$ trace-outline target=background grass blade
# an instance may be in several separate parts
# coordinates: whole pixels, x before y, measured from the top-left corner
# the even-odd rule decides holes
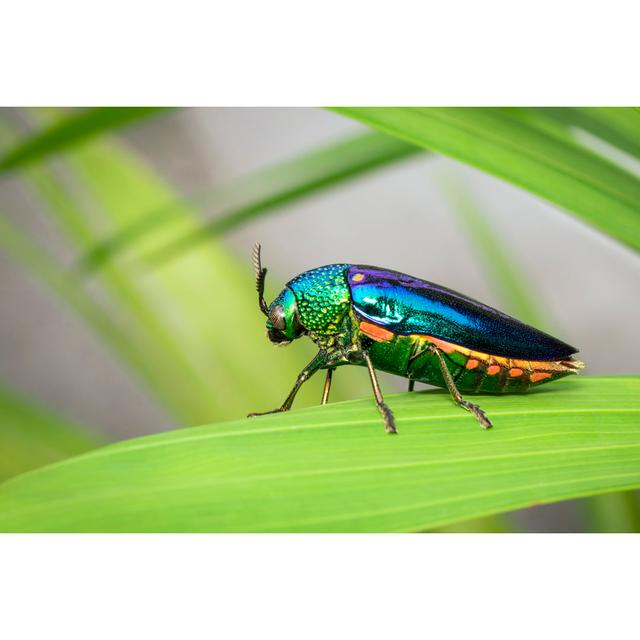
[[[536,123],[536,110],[523,117],[518,110],[477,108],[382,108],[348,107],[335,110],[389,134],[427,149],[448,155],[515,184],[556,204],[635,250],[640,250],[640,179],[578,143],[549,130],[549,118],[540,113]]]
[[[567,107],[563,108],[550,108],[536,109],[537,113],[555,120],[563,125],[580,128],[639,159],[640,159],[640,112],[632,108],[620,108]]]
[[[366,132],[339,141],[271,167],[266,168],[231,184],[220,187],[198,197],[171,201],[147,213],[133,224],[124,227],[113,235],[95,246],[81,261],[81,266],[91,272],[146,236],[162,233],[169,238],[153,255],[157,263],[200,243],[209,237],[231,230],[260,216],[324,189],[334,186],[385,165],[405,159],[423,151],[415,146],[376,132]],[[172,235],[166,234],[165,227],[175,221],[177,211],[195,203],[199,206],[213,207],[217,212],[215,218],[204,224],[188,231],[177,227],[171,230]]]
[[[59,417],[49,409],[40,406],[32,401],[4,388],[0,388],[0,481],[18,474],[86,451],[104,444],[104,440],[91,430]]]
[[[180,426],[246,415],[250,411],[269,408],[288,392],[296,376],[312,355],[311,344],[279,352],[278,367],[273,367],[273,348],[264,337],[264,320],[257,307],[248,249],[246,263],[242,265],[215,241],[164,268],[142,275],[133,263],[108,266],[89,284],[52,259],[43,248],[5,219],[0,218],[0,245],[87,322],[169,413],[172,422]],[[26,168],[21,179],[40,201],[75,254],[84,254],[102,232],[134,224],[140,216],[168,201],[176,201],[176,194],[147,166],[123,145],[101,137],[68,151],[51,166],[45,162]],[[183,231],[196,229],[200,223],[192,208],[183,205],[174,209],[175,222]],[[345,382],[336,387],[336,400],[351,395],[367,383],[363,377],[362,384]],[[166,238],[157,233],[138,242],[141,251],[153,250]],[[316,402],[320,393],[315,382],[302,394],[302,405]],[[239,339],[229,340],[231,333]]]
[[[9,170],[17,169],[34,162],[39,161],[51,155],[72,147],[85,140],[113,129],[118,128],[166,110],[160,107],[98,107],[75,111],[61,120],[25,139],[21,140],[13,147],[0,156],[0,174]]]
[[[189,429],[123,442],[17,477],[0,486],[0,531],[414,531],[540,503],[640,487],[640,378],[636,377],[567,379],[528,395],[483,397],[481,402],[495,423],[493,431],[481,431],[470,416],[453,405],[445,392],[435,391],[388,396],[396,414],[401,435],[393,438],[385,435],[374,404],[370,399],[335,404],[250,420]]]

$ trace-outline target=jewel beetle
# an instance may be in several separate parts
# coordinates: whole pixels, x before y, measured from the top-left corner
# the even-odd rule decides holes
[[[306,334],[318,347],[318,353],[299,375],[293,388],[281,406],[267,413],[289,411],[300,387],[317,371],[326,369],[326,377],[321,403],[327,404],[334,370],[339,366],[351,364],[367,367],[376,403],[388,433],[397,433],[393,413],[383,400],[375,369],[408,378],[410,392],[416,381],[448,389],[455,403],[473,414],[484,429],[493,426],[481,407],[464,399],[461,393],[501,393],[522,392],[579,371],[585,365],[574,358],[575,348],[502,312],[450,289],[400,272],[372,266],[349,264],[330,264],[306,271],[292,279],[269,306],[264,299],[264,287],[267,270],[261,263],[260,246],[257,242],[253,252],[259,306],[266,318],[267,336],[273,344],[285,345]]]

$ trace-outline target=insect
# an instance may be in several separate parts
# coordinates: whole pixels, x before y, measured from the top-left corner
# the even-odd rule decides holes
[[[394,416],[384,400],[376,375],[376,369],[407,378],[411,392],[416,381],[446,388],[459,406],[473,414],[484,429],[493,426],[482,408],[462,398],[461,392],[507,393],[524,391],[579,371],[585,365],[572,357],[575,348],[478,301],[439,285],[395,271],[371,266],[348,264],[330,264],[307,271],[292,279],[269,306],[263,297],[267,269],[262,267],[260,245],[256,243],[253,254],[259,305],[265,317],[268,337],[273,344],[285,345],[302,336],[307,335],[319,348],[318,353],[299,375],[292,390],[279,408],[252,416],[289,410],[300,387],[317,371],[326,369],[326,377],[321,402],[327,404],[334,370],[339,366],[351,364],[367,367],[376,403],[388,433],[397,433]]]

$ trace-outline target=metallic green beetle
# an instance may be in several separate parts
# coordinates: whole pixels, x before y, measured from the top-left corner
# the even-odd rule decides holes
[[[318,370],[326,368],[327,372],[321,403],[327,403],[334,369],[340,365],[353,364],[367,367],[377,405],[388,433],[397,433],[393,414],[384,401],[376,375],[376,369],[408,378],[410,392],[416,381],[447,388],[457,404],[473,414],[483,428],[492,427],[491,422],[480,407],[462,398],[461,391],[495,393],[520,392],[579,371],[585,365],[572,357],[577,349],[557,339],[484,304],[447,288],[395,271],[363,265],[331,264],[307,271],[292,279],[269,306],[264,299],[264,286],[267,270],[261,266],[260,245],[255,244],[253,256],[260,309],[265,314],[268,337],[274,344],[286,344],[306,334],[319,348],[318,353],[299,375],[293,388],[281,406],[267,413],[289,411],[300,387]]]

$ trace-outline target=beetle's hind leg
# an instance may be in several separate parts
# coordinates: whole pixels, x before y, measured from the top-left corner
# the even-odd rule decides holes
[[[451,395],[456,403],[463,408],[473,414],[481,426],[485,429],[491,428],[492,424],[482,409],[477,405],[467,401],[464,399],[457,388],[440,350],[434,345],[430,345],[429,350],[433,352],[438,359],[441,371],[447,387]]]

